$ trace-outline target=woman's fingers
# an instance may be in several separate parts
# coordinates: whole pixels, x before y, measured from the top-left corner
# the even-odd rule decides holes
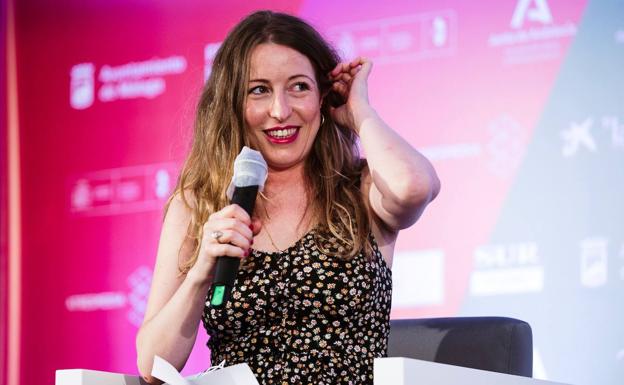
[[[228,229],[221,230],[217,230],[222,234],[216,239],[212,236],[212,232],[207,236],[211,237],[209,241],[213,243],[224,244],[230,244],[238,247],[244,250],[250,249],[251,245],[251,237],[244,236],[236,230]]]
[[[345,72],[349,70],[350,66],[350,64],[345,62],[340,62],[342,63],[338,63],[336,66],[330,73],[331,76],[336,76],[342,72]]]
[[[246,257],[248,254],[248,249],[243,250],[239,247],[228,244],[216,244],[206,250],[210,257],[215,258],[222,256],[225,256],[242,258]]]
[[[256,217],[254,217],[253,219],[252,217],[252,222],[250,227],[252,231],[253,236],[257,235],[261,230],[262,226],[262,223],[260,219]]]
[[[253,239],[254,233],[259,232],[261,226],[259,221],[254,221],[255,226],[247,213],[239,205],[230,205],[210,215],[208,219],[203,225],[203,234],[200,245],[200,249],[198,259],[189,272],[189,274],[196,275],[204,279],[212,274],[218,257],[225,256],[243,258],[249,255]]]
[[[340,63],[330,72],[330,77],[333,82],[332,86],[334,90],[338,92],[343,98],[347,99],[356,80],[358,83],[365,82],[369,74],[372,67],[372,62],[365,58],[360,57],[348,63]],[[358,93],[361,93],[362,85],[358,86]]]
[[[251,223],[251,219],[245,210],[239,206],[235,204],[231,204],[218,211],[214,213],[209,216],[209,221],[210,219],[231,218],[235,218],[248,225],[252,224]]]
[[[329,76],[331,80],[333,80],[346,79],[351,77],[351,68],[349,63],[340,63],[335,69],[330,72]]]
[[[346,100],[348,97],[348,86],[340,82],[334,82],[332,88],[333,86],[334,91],[338,92],[343,99]]]
[[[359,57],[350,62],[350,67],[353,68],[361,65],[368,61],[369,60],[363,57]]]
[[[362,73],[362,75],[360,75],[367,79],[372,69],[373,65],[372,61],[367,60],[363,62],[361,66],[357,67],[357,71]]]
[[[238,256],[244,256],[251,247],[253,241],[254,231],[252,221],[248,214],[239,205],[230,205],[212,214],[204,225],[204,235],[202,241],[204,247],[209,257],[213,257],[221,255]],[[219,254],[218,251],[224,249],[221,245],[228,245],[240,251],[235,253],[228,246],[228,254]],[[258,220],[258,231],[260,227]],[[215,233],[219,236],[215,238]]]
[[[247,242],[250,243],[253,237],[253,233],[250,226],[236,218],[219,218],[217,219],[211,219],[205,226],[204,233],[214,239],[211,235],[214,231],[220,231],[224,234],[217,240],[215,239],[218,243],[227,243],[234,242],[241,243],[239,239],[243,239]],[[241,248],[247,245],[241,244]]]
[[[342,81],[348,84],[349,83],[353,80],[353,76],[349,73],[342,72],[335,80],[338,81]]]
[[[350,62],[344,62],[338,63],[336,67],[330,72],[330,77],[335,78],[343,74],[349,74],[354,77],[358,72],[361,66],[365,64],[371,62],[367,59],[362,57],[358,57]]]

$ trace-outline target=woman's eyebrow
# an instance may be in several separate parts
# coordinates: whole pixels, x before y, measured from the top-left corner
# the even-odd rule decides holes
[[[290,75],[289,80],[292,80],[299,77],[304,77],[311,81],[315,84],[316,84],[316,81],[307,75],[303,74],[297,74],[292,76],[291,77]]]
[[[291,81],[299,77],[304,77],[309,80],[315,84],[316,84],[316,81],[307,75],[303,74],[295,74],[297,75],[293,75],[288,78],[288,81]],[[271,83],[270,80],[261,78],[256,78],[258,79],[250,79],[249,82],[255,82],[269,84]]]
[[[268,83],[266,84],[270,83],[270,81],[266,79],[250,79],[249,82]]]

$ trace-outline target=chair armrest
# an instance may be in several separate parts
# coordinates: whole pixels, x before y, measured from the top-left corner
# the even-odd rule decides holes
[[[529,324],[517,319],[502,317],[453,317],[451,318],[441,318],[398,320],[391,321],[388,356],[412,358],[466,367],[529,377],[532,377],[532,332]]]

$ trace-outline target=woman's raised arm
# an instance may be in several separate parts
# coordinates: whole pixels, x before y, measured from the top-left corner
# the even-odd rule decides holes
[[[419,218],[427,204],[436,197],[440,189],[440,182],[431,163],[383,121],[369,104],[368,95],[367,79],[372,67],[372,62],[363,58],[359,58],[349,63],[341,63],[329,74],[334,82],[334,90],[342,95],[346,100],[346,104],[331,110],[336,121],[351,128],[357,132],[367,159],[368,171],[364,176],[367,180],[363,180],[364,185],[370,184],[368,198],[372,210],[383,223],[386,229],[395,232],[410,226]]]

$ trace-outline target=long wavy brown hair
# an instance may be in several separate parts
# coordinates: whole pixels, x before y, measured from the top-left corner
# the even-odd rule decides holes
[[[316,30],[299,18],[286,14],[260,10],[244,18],[228,35],[220,47],[214,60],[211,74],[203,90],[198,104],[191,149],[183,166],[176,188],[165,208],[165,212],[174,197],[179,194],[192,213],[187,235],[193,246],[191,258],[180,263],[180,271],[185,274],[194,264],[198,256],[203,227],[209,216],[229,204],[225,191],[232,177],[234,160],[244,145],[250,146],[244,121],[244,108],[250,68],[250,59],[253,48],[263,43],[274,43],[289,47],[306,56],[314,68],[320,95],[325,96],[320,110],[324,118],[305,166],[305,174],[313,220],[324,230],[316,232],[316,243],[323,252],[329,252],[328,246],[338,244],[338,256],[348,260],[362,251],[367,255],[371,255],[372,245],[369,237],[371,222],[360,189],[360,180],[363,164],[357,146],[357,134],[349,128],[339,125],[331,119],[330,107],[345,103],[332,89],[329,73],[339,62],[338,55]]]

